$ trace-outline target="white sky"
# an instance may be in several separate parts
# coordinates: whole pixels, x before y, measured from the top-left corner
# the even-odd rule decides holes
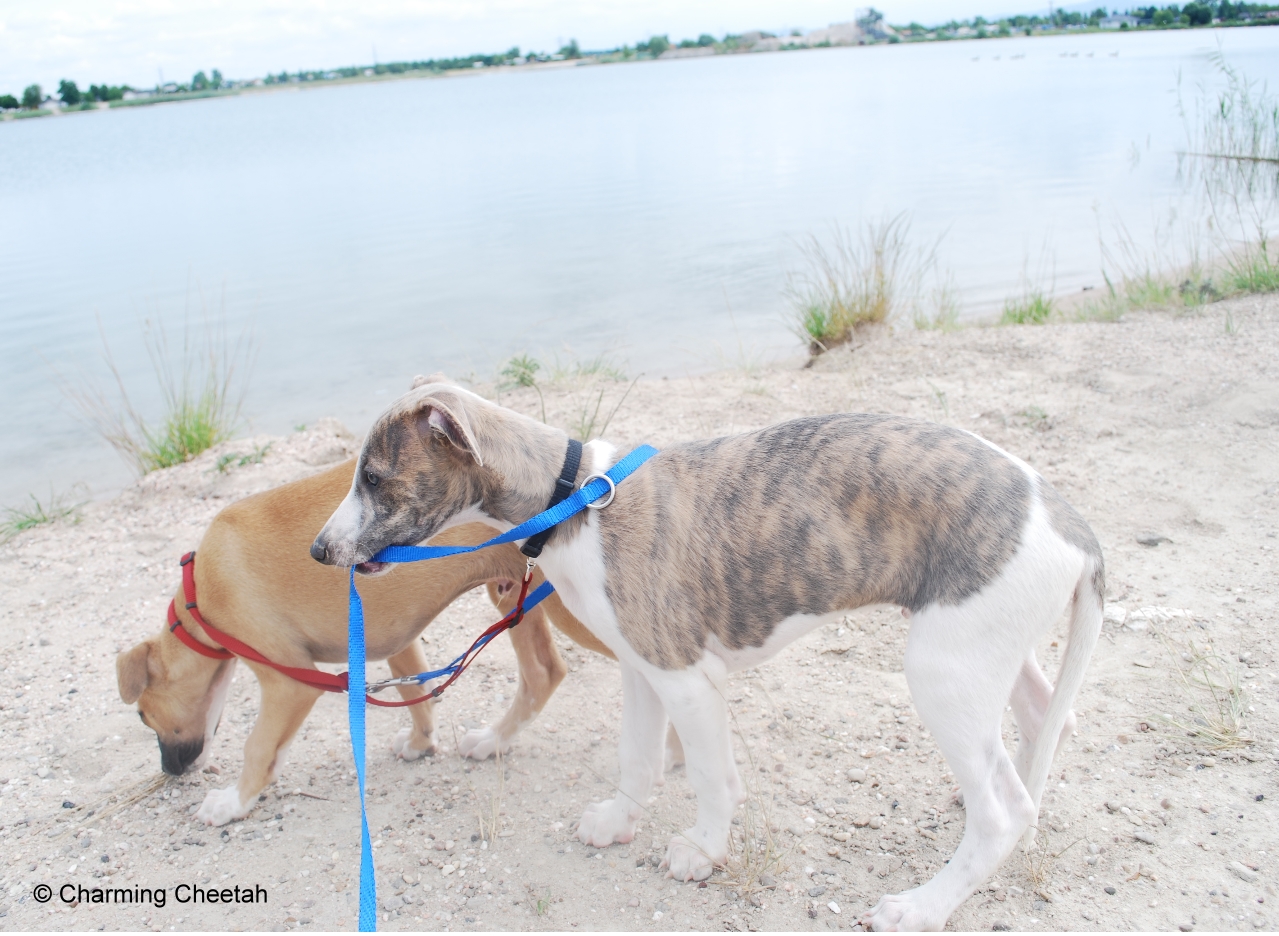
[[[606,48],[667,32],[673,41],[707,32],[717,35],[754,29],[810,29],[849,19],[866,0],[654,0],[638,3],[627,0],[53,0],[0,0],[0,93],[18,94],[33,81],[52,91],[61,77],[73,78],[82,88],[91,83],[154,85],[158,79],[187,81],[196,70],[218,68],[229,78],[372,62],[402,60],[498,51],[511,47],[551,51],[575,36],[583,48]],[[986,12],[990,0],[890,0],[877,5],[891,22],[937,22]]]

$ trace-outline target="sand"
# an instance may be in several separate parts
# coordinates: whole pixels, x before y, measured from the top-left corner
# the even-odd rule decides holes
[[[712,375],[639,382],[607,432],[622,447],[747,430],[797,415],[854,409],[918,415],[974,430],[1034,464],[1080,511],[1098,533],[1108,562],[1108,621],[1077,705],[1079,730],[1055,763],[1037,850],[1015,854],[951,918],[953,930],[1274,929],[1279,828],[1270,818],[1276,803],[1276,552],[1279,540],[1279,299],[1218,302],[1197,315],[1133,314],[1116,323],[871,333],[811,366],[739,367]],[[682,768],[654,796],[636,842],[596,851],[570,839],[583,806],[609,795],[617,774],[620,690],[616,664],[564,644],[571,672],[541,718],[527,729],[501,764],[464,762],[455,752],[460,731],[496,719],[513,693],[514,655],[500,642],[437,705],[444,751],[414,764],[395,761],[388,744],[408,716],[392,710],[370,711],[369,806],[378,871],[380,927],[389,930],[739,930],[848,929],[879,896],[926,881],[954,851],[965,818],[946,766],[913,712],[901,665],[907,623],[895,608],[869,608],[798,641],[770,663],[729,680],[737,756],[751,795],[735,828],[736,857],[705,886],[670,882],[654,866],[670,834],[690,824],[695,805]],[[287,438],[239,440],[83,509],[82,518],[28,531],[0,548],[4,665],[0,712],[0,929],[332,929],[355,928],[359,817],[342,697],[322,698],[291,750],[280,780],[247,819],[215,830],[190,820],[208,790],[234,782],[257,707],[256,681],[241,666],[205,773],[164,780],[153,734],[116,695],[113,656],[158,629],[178,577],[177,560],[225,503],[344,458],[357,440],[329,421]],[[1221,748],[1185,727],[1217,722],[1218,706],[1184,674],[1210,645],[1217,679],[1236,682],[1246,744]],[[470,593],[426,630],[428,659],[451,659],[494,614],[481,593]],[[165,905],[69,905],[58,896],[62,885],[165,888]],[[174,900],[177,885],[241,887],[266,902],[195,905]],[[547,388],[548,420],[567,426],[581,413],[585,390]],[[1039,649],[1050,676],[1060,657],[1061,624]],[[539,399],[526,389],[501,400],[536,414]],[[41,883],[55,892],[45,905],[32,896]]]

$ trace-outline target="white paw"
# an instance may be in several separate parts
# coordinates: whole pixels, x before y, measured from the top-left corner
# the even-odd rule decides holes
[[[912,932],[939,931],[944,927],[948,915],[944,915],[939,919],[918,895],[919,889],[895,895],[884,895],[874,908],[862,915],[860,921],[866,929],[880,932],[895,931]]]
[[[671,840],[663,865],[667,870],[667,876],[679,881],[703,881],[709,878],[713,872],[715,863],[707,853],[697,847],[685,836],[676,836]]]
[[[216,789],[209,792],[195,816],[196,820],[212,826],[221,826],[233,820],[242,818],[249,813],[251,806],[242,806],[237,788],[233,786],[225,789]]]
[[[497,751],[500,739],[496,731],[490,727],[468,730],[459,743],[458,750],[462,756],[477,760],[483,760],[491,756]],[[510,751],[511,745],[509,741],[501,745],[502,754]]]
[[[629,800],[623,802],[621,797],[589,805],[582,815],[575,835],[582,843],[602,849],[613,843],[628,843],[632,841],[635,834],[637,819],[630,815],[628,807]]]
[[[391,744],[391,750],[398,758],[407,761],[413,761],[427,754],[434,754],[436,750],[436,744],[434,738],[429,741],[427,747],[421,748],[413,746],[410,742],[414,734],[414,729],[406,727],[399,730]]]

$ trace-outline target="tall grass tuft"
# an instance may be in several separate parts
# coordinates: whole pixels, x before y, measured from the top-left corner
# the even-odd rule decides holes
[[[1219,50],[1212,58],[1225,83],[1212,95],[1202,88],[1196,106],[1197,122],[1186,121],[1190,175],[1202,183],[1203,193],[1210,208],[1212,227],[1218,240],[1228,292],[1272,292],[1279,286],[1279,259],[1270,254],[1271,226],[1279,208],[1279,98],[1229,65]]]
[[[0,543],[5,543],[21,533],[39,526],[51,524],[64,519],[70,519],[74,524],[80,521],[80,509],[85,502],[72,502],[67,496],[50,493],[48,500],[42,501],[33,494],[28,496],[32,504],[0,510]]]
[[[62,389],[80,414],[140,475],[187,462],[207,449],[229,439],[239,423],[245,385],[253,357],[253,345],[247,328],[233,343],[227,339],[224,326],[206,320],[198,332],[186,318],[180,346],[172,346],[162,322],[143,322],[143,339],[160,398],[162,412],[157,419],[147,419],[135,403],[99,320],[105,362],[112,379],[106,386],[85,377],[77,384],[61,378]]]
[[[1236,292],[1251,293],[1265,293],[1279,291],[1279,257],[1272,257],[1264,240],[1257,244],[1246,245],[1237,256],[1228,257],[1226,261],[1230,287]]]
[[[1019,297],[1006,300],[999,324],[1008,325],[1042,324],[1047,323],[1054,313],[1054,301],[1038,290],[1033,290]]]
[[[865,326],[888,321],[896,313],[913,310],[925,272],[933,265],[933,254],[911,248],[909,241],[909,222],[905,214],[869,223],[857,238],[848,229],[836,229],[829,246],[814,235],[801,244],[804,267],[790,276],[786,292],[793,309],[792,327],[814,356],[851,340],[856,331]]]

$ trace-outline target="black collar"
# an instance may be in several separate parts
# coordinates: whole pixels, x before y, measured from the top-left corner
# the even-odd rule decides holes
[[[569,496],[574,490],[576,478],[580,466],[583,447],[582,442],[569,438],[564,464],[546,509],[552,508]],[[528,538],[521,548],[521,552],[530,559],[536,559],[556,527],[551,527]]]

